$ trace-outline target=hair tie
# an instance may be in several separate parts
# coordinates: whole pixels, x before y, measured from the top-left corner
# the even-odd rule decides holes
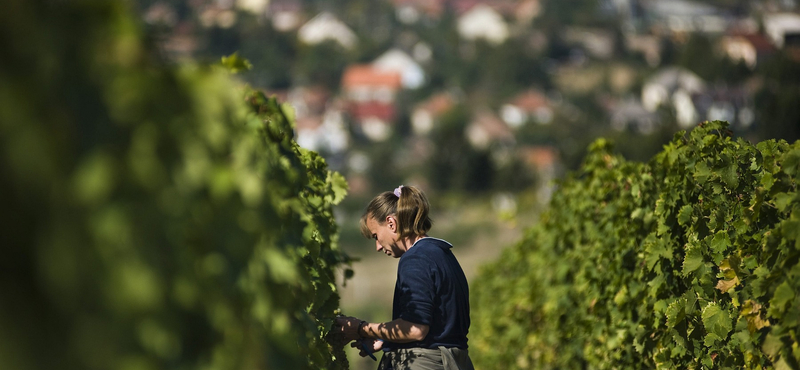
[[[394,190],[393,194],[399,198],[400,198],[401,194],[401,190],[403,187],[403,185],[401,185],[395,189]]]

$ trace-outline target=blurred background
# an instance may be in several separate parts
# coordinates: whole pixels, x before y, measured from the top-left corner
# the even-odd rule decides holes
[[[342,283],[342,306],[346,314],[374,321],[389,321],[397,261],[374,252],[374,244],[359,235],[357,224],[363,208],[374,195],[402,184],[421,186],[432,198],[434,225],[431,235],[450,240],[469,278],[523,233],[548,200],[558,178],[579,165],[589,143],[601,136],[610,139],[627,159],[646,161],[677,133],[706,120],[728,120],[735,135],[753,142],[774,138],[792,142],[800,138],[800,7],[795,0],[750,1],[740,0],[222,0],[134,0],[134,4],[148,30],[148,38],[168,60],[212,62],[235,52],[252,63],[253,69],[238,76],[248,84],[295,107],[297,141],[302,146],[322,153],[332,169],[344,174],[350,186],[349,197],[336,209],[343,250],[361,261],[354,263],[355,277]],[[372,368],[371,361],[350,356],[354,369]]]

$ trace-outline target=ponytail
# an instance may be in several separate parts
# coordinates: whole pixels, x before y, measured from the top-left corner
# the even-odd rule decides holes
[[[429,216],[429,203],[424,193],[419,189],[413,186],[401,186],[392,192],[388,191],[378,195],[370,202],[361,218],[360,223],[362,234],[368,238],[372,238],[371,233],[367,227],[366,222],[368,218],[373,218],[381,225],[385,223],[386,217],[394,215],[398,222],[398,233],[400,238],[426,235],[432,226],[432,221]]]

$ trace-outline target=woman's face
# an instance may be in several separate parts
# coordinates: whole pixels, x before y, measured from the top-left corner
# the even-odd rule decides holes
[[[398,245],[397,221],[394,216],[388,216],[382,225],[378,221],[371,217],[367,219],[366,225],[376,243],[376,251],[382,252],[391,257],[398,258],[406,251]]]

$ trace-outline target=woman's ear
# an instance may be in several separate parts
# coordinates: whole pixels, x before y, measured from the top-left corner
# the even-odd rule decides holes
[[[396,233],[397,231],[397,222],[396,218],[392,215],[386,217],[386,221],[387,225],[391,231]]]

